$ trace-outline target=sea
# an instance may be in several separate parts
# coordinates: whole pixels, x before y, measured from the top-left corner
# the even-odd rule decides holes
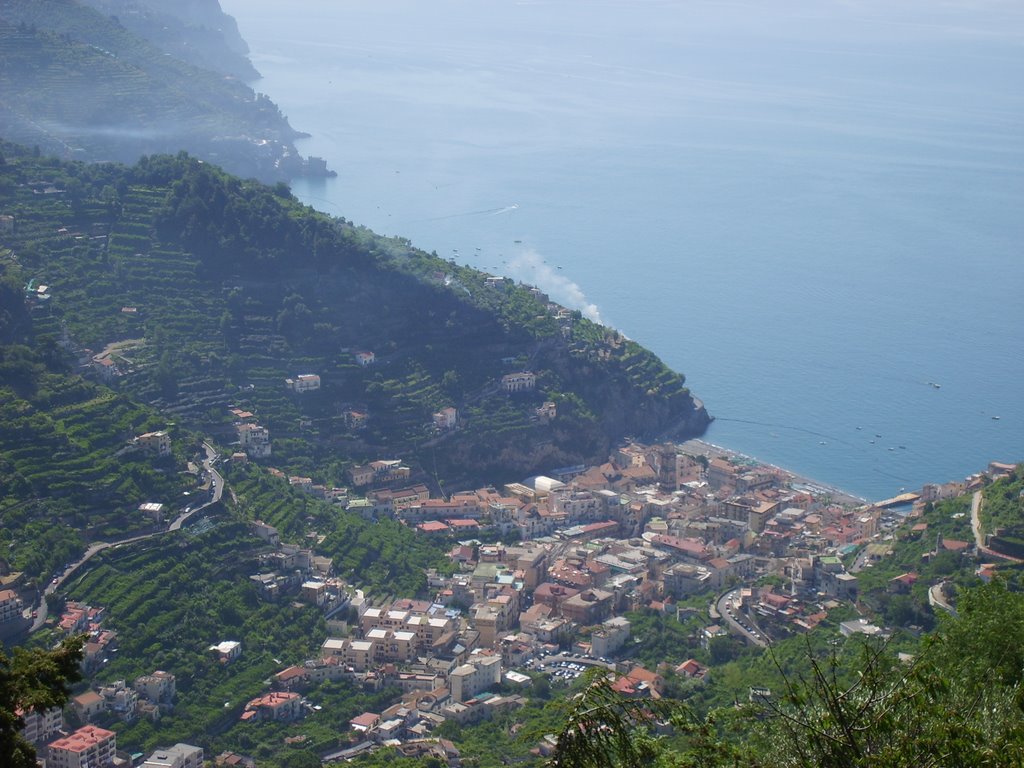
[[[275,100],[296,128],[310,133],[299,151],[325,158],[338,177],[293,182],[294,194],[312,206],[461,263],[537,285],[552,297],[644,344],[680,372],[716,419],[704,439],[870,500],[979,472],[990,460],[1024,461],[1024,4],[991,0],[815,0],[713,0],[220,0],[237,21],[262,79],[252,85]]]

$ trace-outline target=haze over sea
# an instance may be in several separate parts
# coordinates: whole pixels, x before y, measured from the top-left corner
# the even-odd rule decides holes
[[[306,203],[463,263],[530,282],[649,347],[679,371],[717,419],[705,439],[872,499],[981,470],[989,460],[1024,460],[1024,6],[1015,2],[706,2],[642,0],[532,0],[520,2],[437,0],[332,1],[222,0],[223,9],[235,16],[264,80],[253,85],[279,103],[295,127],[314,135],[299,148],[327,159],[338,179],[295,182],[292,189]]]

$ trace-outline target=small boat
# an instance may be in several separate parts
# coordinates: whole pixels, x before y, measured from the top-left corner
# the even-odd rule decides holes
[[[895,448],[893,447],[889,447],[888,450],[891,451],[895,451]]]
[[[874,444],[877,442],[874,440],[869,440],[870,444]]]
[[[898,447],[902,450],[906,450],[906,446],[902,445],[901,445]]]
[[[991,416],[992,420],[1000,420],[1000,416]]]
[[[518,240],[514,240],[514,243],[518,244],[522,243],[522,241],[517,239]]]
[[[876,434],[875,437],[880,439],[882,436],[880,434]]]

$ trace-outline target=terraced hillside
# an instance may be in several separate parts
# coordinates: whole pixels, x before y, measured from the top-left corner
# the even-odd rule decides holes
[[[328,482],[344,483],[344,470],[353,463],[384,456],[400,456],[431,480],[513,479],[525,472],[604,458],[611,442],[627,434],[652,435],[674,427],[685,435],[701,432],[708,420],[678,375],[641,347],[550,302],[535,289],[473,271],[299,205],[286,190],[241,181],[186,156],[145,158],[137,167],[91,166],[11,156],[0,174],[0,210],[14,217],[13,229],[0,241],[14,253],[6,268],[22,282],[48,285],[50,298],[33,311],[34,333],[61,339],[87,369],[97,369],[96,357],[110,358],[105,372],[113,386],[188,425],[216,433],[226,444],[235,438],[229,406],[249,411],[271,432],[274,464]],[[502,375],[523,370],[536,374],[536,387],[510,396],[499,387]],[[459,429],[438,433],[431,414],[449,405],[460,410]],[[319,390],[297,395],[286,388],[285,379],[306,373],[320,375]],[[373,364],[360,365],[357,352],[373,352]]]

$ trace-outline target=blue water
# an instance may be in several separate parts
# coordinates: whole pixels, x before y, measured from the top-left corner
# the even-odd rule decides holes
[[[871,499],[966,475],[994,460],[1024,459],[1024,6],[983,2],[941,6],[933,2],[660,2],[656,0],[403,1],[221,0],[238,21],[264,79],[255,86],[275,99],[296,127],[314,134],[300,150],[327,158],[338,179],[295,182],[294,192],[311,205],[471,265],[531,282],[648,346],[681,372],[717,419],[706,438]]]

